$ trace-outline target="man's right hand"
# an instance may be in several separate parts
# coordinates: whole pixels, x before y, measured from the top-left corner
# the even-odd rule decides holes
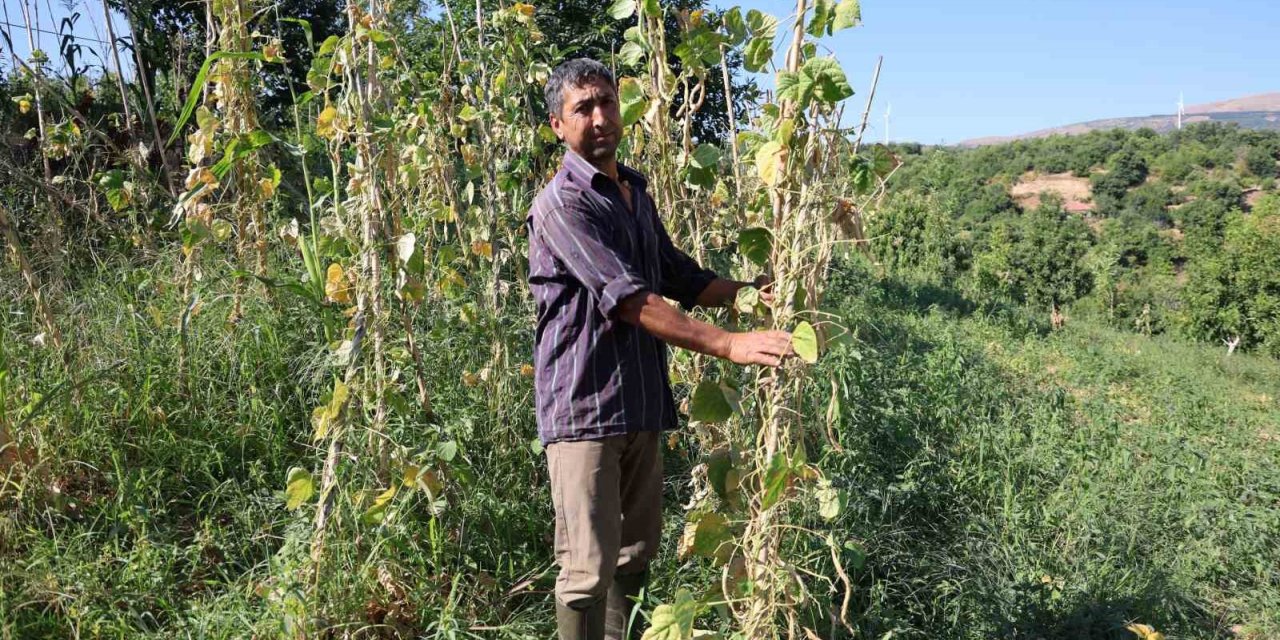
[[[792,354],[791,339],[790,332],[772,330],[729,334],[726,359],[741,365],[762,365],[772,367],[779,366],[783,358]]]

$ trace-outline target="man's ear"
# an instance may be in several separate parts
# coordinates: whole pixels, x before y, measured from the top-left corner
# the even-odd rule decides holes
[[[559,140],[563,141],[564,137],[561,130],[562,122],[556,115],[549,115],[549,125]]]

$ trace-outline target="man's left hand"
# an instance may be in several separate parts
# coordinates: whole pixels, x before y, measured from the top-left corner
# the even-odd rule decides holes
[[[774,300],[772,289],[773,280],[768,275],[760,275],[750,284],[760,292],[760,300],[766,304],[771,304]]]

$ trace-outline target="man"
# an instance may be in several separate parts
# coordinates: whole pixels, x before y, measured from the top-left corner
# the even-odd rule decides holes
[[[790,334],[779,331],[731,333],[689,317],[665,301],[664,296],[686,305],[718,306],[731,302],[744,283],[721,279],[674,247],[649,196],[645,176],[615,161],[622,128],[616,83],[607,68],[595,61],[577,58],[555,69],[545,88],[551,128],[568,147],[560,170],[536,199],[528,215],[530,285],[536,301],[535,384],[539,437],[546,447],[555,514],[555,554],[560,570],[556,585],[557,623],[561,639],[621,639],[635,596],[644,585],[648,563],[656,551],[661,529],[662,473],[659,431],[677,427],[676,411],[668,380],[666,343],[744,364],[775,366],[790,353]]]

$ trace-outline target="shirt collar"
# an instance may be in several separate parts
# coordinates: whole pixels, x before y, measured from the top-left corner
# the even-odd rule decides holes
[[[575,152],[567,149],[563,158],[562,165],[575,180],[580,180],[586,184],[593,184],[597,176],[607,179],[606,175]],[[619,162],[618,165],[619,177],[630,184],[641,189],[647,189],[647,178],[637,171]]]

